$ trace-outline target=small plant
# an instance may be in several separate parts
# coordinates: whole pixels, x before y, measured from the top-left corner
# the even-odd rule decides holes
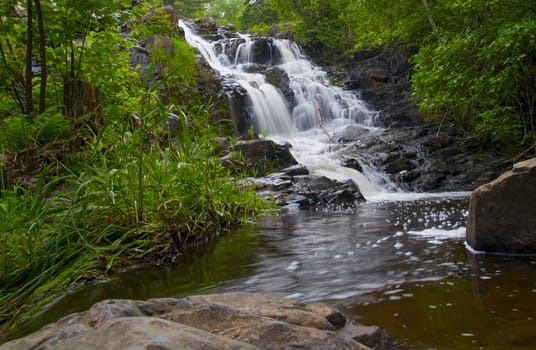
[[[257,134],[256,134],[253,126],[251,125],[250,125],[247,132],[249,138],[251,139],[255,139],[257,138]]]

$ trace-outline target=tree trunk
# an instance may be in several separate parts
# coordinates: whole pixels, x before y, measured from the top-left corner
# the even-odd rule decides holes
[[[33,107],[32,84],[33,77],[32,70],[33,32],[33,19],[32,0],[27,0],[27,28],[26,51],[26,66],[25,85],[25,89],[26,97],[25,95],[26,105],[26,113],[30,116],[33,112]]]
[[[73,123],[76,127],[80,127],[87,123],[96,133],[101,128],[103,119],[102,112],[99,99],[98,92],[94,85],[86,81],[78,79],[71,79],[64,81],[64,99],[65,117],[73,119]]]
[[[21,88],[25,86],[25,82],[24,77],[19,72],[15,72],[14,70],[9,68],[8,60],[3,46],[0,40],[0,53],[2,60],[2,62],[7,69],[15,76],[10,82],[11,86],[11,93],[14,100],[17,104],[22,114],[25,110],[24,95]],[[10,54],[13,56],[11,45],[7,39],[5,39],[7,45],[10,50]]]
[[[46,106],[46,95],[47,73],[46,51],[46,47],[45,34],[41,4],[41,0],[35,0],[35,5],[38,25],[39,39],[40,60],[41,76],[40,86],[39,105],[39,114],[44,113]]]

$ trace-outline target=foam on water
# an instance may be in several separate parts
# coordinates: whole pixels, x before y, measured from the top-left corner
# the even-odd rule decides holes
[[[410,235],[425,239],[443,240],[452,239],[464,239],[466,235],[466,227],[460,227],[458,228],[449,230],[434,228],[425,229],[420,231],[413,231],[413,230],[406,232]]]

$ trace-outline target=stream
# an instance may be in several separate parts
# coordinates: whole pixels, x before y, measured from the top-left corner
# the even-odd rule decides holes
[[[274,216],[259,218],[257,222],[216,240],[207,247],[183,256],[179,267],[163,267],[125,272],[113,280],[86,286],[59,299],[40,315],[29,322],[21,332],[41,326],[69,313],[85,310],[95,302],[108,298],[144,299],[158,297],[180,297],[195,294],[229,292],[259,292],[306,301],[322,301],[334,305],[350,317],[365,324],[377,325],[408,344],[413,349],[467,350],[472,349],[503,350],[536,349],[536,258],[489,256],[472,252],[465,246],[468,192],[430,193],[404,193],[380,171],[363,162],[362,172],[340,166],[339,146],[332,144],[330,136],[350,125],[373,129],[376,112],[368,110],[357,94],[331,85],[324,71],[310,62],[291,41],[276,39],[264,44],[269,57],[259,57],[254,39],[243,34],[213,42],[207,41],[181,22],[187,41],[198,50],[227,86],[235,86],[248,92],[247,110],[256,132],[265,133],[274,141],[292,143],[292,153],[311,173],[339,180],[353,179],[368,202],[347,210],[300,210],[290,206]],[[286,73],[293,96],[290,100],[285,98],[276,87],[269,83],[261,71],[267,67],[276,67]]]
[[[536,348],[536,259],[500,257],[472,254],[464,244],[467,197],[452,197],[414,200],[366,203],[351,211],[321,211],[285,210],[278,215],[261,218],[255,225],[246,226],[231,234],[220,238],[202,250],[183,256],[179,267],[162,267],[123,273],[114,280],[88,286],[62,297],[26,326],[26,330],[42,326],[67,314],[87,309],[95,302],[109,298],[144,299],[158,297],[183,297],[188,295],[227,292],[259,292],[306,301],[322,301],[336,306],[349,317],[366,324],[377,325],[411,345],[411,349],[467,350],[472,349],[503,350],[527,350]]]

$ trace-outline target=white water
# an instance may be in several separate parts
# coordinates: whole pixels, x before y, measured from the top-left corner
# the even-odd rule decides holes
[[[268,63],[269,67],[278,67],[287,73],[294,96],[292,105],[288,102],[278,89],[269,83],[263,74],[247,72],[254,63],[253,56],[254,42],[251,37],[244,35],[221,42],[210,42],[197,35],[181,20],[178,25],[184,30],[186,40],[201,53],[209,64],[224,80],[237,83],[247,91],[250,117],[257,133],[267,132],[270,139],[280,143],[287,142],[293,145],[292,152],[297,161],[307,167],[312,174],[321,175],[340,181],[351,179],[357,184],[364,197],[370,201],[399,200],[411,200],[439,196],[466,196],[468,193],[428,194],[404,193],[384,174],[380,173],[371,167],[364,166],[364,173],[342,166],[332,150],[331,135],[350,125],[357,125],[369,129],[378,129],[373,127],[377,112],[370,111],[356,93],[344,90],[330,83],[325,72],[306,58],[295,43],[280,39],[272,39],[269,49],[271,56]],[[226,54],[226,45],[236,44],[236,39],[241,41],[233,58]]]

